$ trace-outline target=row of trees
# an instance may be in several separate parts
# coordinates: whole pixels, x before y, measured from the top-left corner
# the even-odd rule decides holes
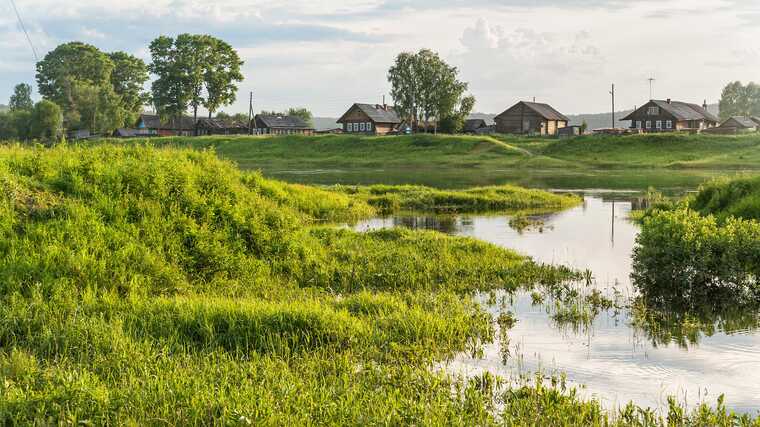
[[[722,119],[726,119],[732,116],[760,116],[760,86],[752,81],[745,85],[737,81],[728,84],[723,90],[721,98],[719,103],[720,115]]]
[[[44,141],[57,141],[62,137],[63,127],[63,115],[60,107],[51,101],[43,100],[35,104],[31,98],[31,86],[27,84],[20,84],[15,87],[9,103],[9,110],[5,112],[0,112],[0,140],[13,140],[17,139],[26,140],[36,139]]]
[[[397,110],[403,118],[410,121],[416,129],[422,121],[426,124],[433,120],[442,132],[453,133],[461,131],[465,120],[475,106],[475,97],[465,94],[469,84],[458,80],[458,69],[445,63],[437,53],[427,49],[423,49],[416,53],[405,52],[398,55],[394,64],[389,70],[388,79],[391,85],[391,95],[394,100]]]
[[[150,44],[152,62],[148,65],[141,59],[124,52],[104,52],[92,45],[79,42],[70,42],[58,46],[37,63],[36,79],[39,93],[43,99],[57,106],[62,114],[62,122],[68,130],[88,130],[94,134],[107,134],[120,127],[132,127],[145,105],[152,105],[163,118],[177,117],[192,109],[195,117],[200,106],[209,110],[209,117],[221,107],[234,103],[237,91],[237,84],[244,79],[240,69],[243,63],[234,49],[224,41],[207,35],[181,34],[176,39],[161,35]],[[17,86],[10,102],[10,111],[1,117],[4,138],[28,139],[37,137],[26,123],[25,114],[36,109],[31,99],[31,86],[24,84]],[[151,72],[156,76],[149,92],[144,89]]]

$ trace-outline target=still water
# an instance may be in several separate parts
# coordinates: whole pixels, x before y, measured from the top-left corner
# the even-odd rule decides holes
[[[534,304],[529,292],[518,292],[505,303],[488,305],[486,296],[479,297],[495,316],[502,310],[509,310],[519,320],[508,333],[509,343],[496,342],[487,346],[483,358],[463,355],[448,363],[449,371],[470,375],[488,371],[513,380],[539,372],[545,375],[565,374],[570,384],[579,387],[582,396],[597,398],[605,407],[614,408],[632,401],[641,406],[660,409],[667,408],[667,397],[671,395],[690,406],[702,402],[714,405],[719,395],[725,394],[728,409],[756,414],[760,411],[760,334],[757,313],[744,314],[741,321],[729,321],[730,329],[719,324],[697,331],[696,338],[679,344],[656,338],[633,324],[633,314],[626,308],[603,311],[584,327],[560,326],[550,315],[552,303]],[[630,281],[631,256],[638,228],[627,218],[633,204],[622,194],[616,194],[615,201],[597,196],[587,196],[583,205],[563,212],[542,216],[543,225],[519,232],[510,226],[508,216],[486,216],[470,215],[439,217],[404,216],[371,219],[356,225],[356,229],[362,231],[399,226],[439,230],[454,235],[469,236],[519,251],[541,262],[565,265],[593,272],[595,286],[609,294],[615,293],[630,296],[635,294]],[[503,345],[508,346],[510,357],[503,363]]]

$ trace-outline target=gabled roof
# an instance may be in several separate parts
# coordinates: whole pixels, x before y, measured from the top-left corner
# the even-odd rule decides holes
[[[743,128],[755,128],[759,125],[749,117],[739,116],[732,116],[725,121],[721,126],[722,127],[728,123],[733,122],[737,124]]]
[[[565,116],[549,105],[544,103],[529,102],[525,101],[521,101],[495,117],[497,118],[503,115],[519,105],[522,105],[530,109],[543,118],[547,120],[552,120],[569,121],[569,119]]]
[[[346,115],[356,108],[363,112],[373,123],[381,123],[398,124],[402,122],[393,107],[385,107],[381,105],[365,104],[355,103],[339,120],[338,118],[337,123],[343,123]]]
[[[464,131],[469,132],[473,132],[480,128],[487,127],[487,122],[483,119],[467,119],[464,124]]]
[[[719,118],[714,115],[701,106],[697,104],[681,102],[682,101],[654,100],[649,100],[651,101],[620,120],[634,120],[638,112],[646,108],[652,104],[654,104],[671,115],[677,120],[707,120],[715,122],[719,122]]]
[[[749,119],[756,123],[756,125],[760,126],[760,117],[753,116]]]
[[[256,123],[257,127],[261,127],[281,129],[297,129],[301,130],[304,129],[308,130],[313,128],[301,118],[296,116],[280,115],[260,115],[255,116]]]
[[[195,128],[195,121],[193,117],[185,116],[181,116],[180,118],[174,117],[165,122],[162,122],[159,115],[155,114],[141,114],[139,120],[143,122],[146,128],[151,129],[176,130],[191,130]]]
[[[209,129],[215,129],[220,130],[242,128],[247,128],[248,126],[244,123],[238,122],[233,120],[216,118],[199,118],[198,123],[199,127],[203,127]]]

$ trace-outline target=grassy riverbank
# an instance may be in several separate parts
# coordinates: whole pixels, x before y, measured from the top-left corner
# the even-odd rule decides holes
[[[250,137],[246,136],[154,139],[148,143],[202,149],[213,148],[220,157],[234,161],[245,170],[261,170],[267,176],[294,182],[325,184],[418,184],[442,188],[461,188],[509,183],[537,188],[587,188],[644,189],[653,186],[663,189],[692,188],[713,177],[742,170],[760,172],[760,135],[727,136],[683,135],[591,136],[566,140],[527,138],[508,136],[464,136],[424,135],[385,137],[368,137],[349,135]],[[119,140],[125,144],[142,144],[147,140]]]
[[[433,363],[463,351],[477,353],[482,343],[494,340],[494,320],[469,296],[475,291],[535,284],[552,285],[577,276],[568,270],[537,265],[514,252],[471,239],[395,229],[362,234],[319,224],[364,216],[372,207],[343,193],[285,184],[242,172],[212,154],[188,150],[104,146],[93,148],[0,148],[0,420],[1,424],[268,425],[405,425],[640,424],[645,419],[661,425],[666,419],[634,406],[615,414],[605,413],[597,402],[583,402],[570,392],[535,384],[507,390],[489,375],[463,380],[432,369]],[[739,419],[705,407],[689,416],[675,406],[666,418],[678,424]]]

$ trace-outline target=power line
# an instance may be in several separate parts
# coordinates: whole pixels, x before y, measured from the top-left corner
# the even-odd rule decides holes
[[[40,62],[38,57],[37,52],[27,31],[23,21],[19,13],[14,0],[9,0],[16,15],[22,30],[23,31],[30,46],[32,50],[35,60],[35,62]]]

